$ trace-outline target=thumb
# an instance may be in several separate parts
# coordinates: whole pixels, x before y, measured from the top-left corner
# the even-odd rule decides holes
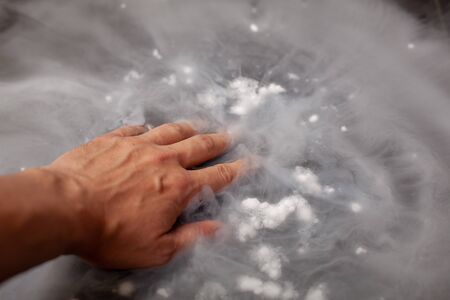
[[[222,223],[215,221],[203,221],[199,222],[196,222],[184,225],[176,229],[172,234],[178,249],[181,250],[191,246],[201,237],[213,237],[218,230],[222,227]]]

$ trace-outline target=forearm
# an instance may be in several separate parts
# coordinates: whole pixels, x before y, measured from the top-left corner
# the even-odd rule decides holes
[[[8,176],[0,177],[0,218],[1,222],[0,231],[0,281],[5,279],[19,272],[68,252],[78,233],[75,228],[77,214],[77,210],[70,198],[71,190],[75,190],[60,176],[44,169],[31,169],[25,172]]]

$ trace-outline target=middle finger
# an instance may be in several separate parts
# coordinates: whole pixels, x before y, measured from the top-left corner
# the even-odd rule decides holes
[[[207,134],[197,135],[172,145],[170,147],[178,153],[179,161],[182,166],[186,168],[194,167],[212,159],[224,153],[230,145],[231,138],[228,134],[222,133],[218,133],[214,134]]]

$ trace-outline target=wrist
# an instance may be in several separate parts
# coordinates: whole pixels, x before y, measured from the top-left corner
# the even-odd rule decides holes
[[[62,254],[67,255],[69,254],[80,255],[88,250],[86,249],[97,239],[100,227],[94,215],[94,201],[89,201],[90,197],[89,189],[85,181],[75,176],[58,170],[50,166],[38,169],[42,176],[47,177],[51,187],[50,188],[56,196],[55,199],[59,205],[54,205],[61,210],[61,215],[64,216],[61,228],[63,237],[61,239],[63,246]]]

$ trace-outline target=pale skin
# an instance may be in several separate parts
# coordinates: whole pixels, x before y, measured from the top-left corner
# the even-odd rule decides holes
[[[219,222],[211,220],[174,227],[175,221],[205,185],[217,192],[234,182],[245,170],[245,163],[241,160],[201,169],[193,168],[226,152],[230,145],[230,137],[224,133],[200,134],[188,123],[166,124],[150,130],[144,126],[131,126],[120,128],[104,135],[63,155],[51,164],[41,168],[30,169],[21,173],[0,177],[0,282],[29,268],[62,255],[76,255],[100,267],[119,269],[149,268],[166,264],[180,252],[188,248],[201,237],[212,238],[221,226]]]

